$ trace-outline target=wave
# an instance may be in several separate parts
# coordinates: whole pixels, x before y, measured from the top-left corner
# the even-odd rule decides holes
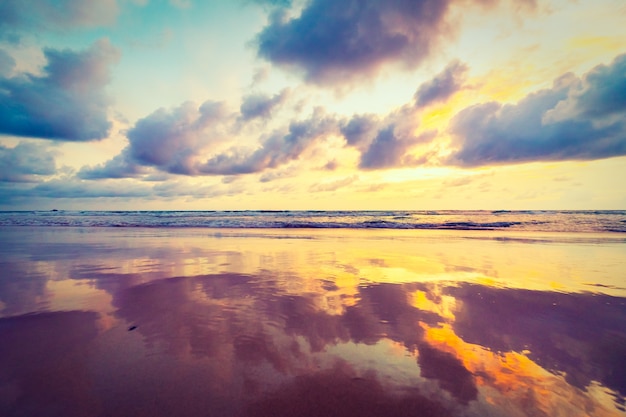
[[[284,211],[278,210],[234,211],[60,211],[14,211],[0,212],[0,226],[104,227],[221,228],[242,229],[278,228],[291,229],[295,228],[358,229],[422,229],[445,230],[502,230],[560,232],[599,232],[626,233],[626,211],[448,211]]]

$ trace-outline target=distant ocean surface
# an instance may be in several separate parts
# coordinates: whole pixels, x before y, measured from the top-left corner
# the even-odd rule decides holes
[[[535,232],[605,232],[626,233],[626,210],[600,211],[404,211],[63,211],[10,211],[0,212],[0,226],[128,227],[187,228],[242,228],[259,229],[279,228],[376,229],[400,229],[507,230]]]

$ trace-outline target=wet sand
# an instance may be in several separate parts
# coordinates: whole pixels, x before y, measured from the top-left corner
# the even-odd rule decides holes
[[[623,416],[626,381],[626,241],[621,235],[511,233],[478,231],[266,230],[62,228],[5,227],[0,229],[0,416],[609,416]]]

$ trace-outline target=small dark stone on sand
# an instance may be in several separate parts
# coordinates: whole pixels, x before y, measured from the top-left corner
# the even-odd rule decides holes
[[[136,329],[138,327],[134,325],[132,327],[131,325],[128,329],[128,331],[132,331]]]

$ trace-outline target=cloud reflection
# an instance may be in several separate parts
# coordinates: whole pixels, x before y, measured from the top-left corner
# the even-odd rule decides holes
[[[96,322],[98,315],[93,312],[84,312],[70,311],[0,318],[0,414],[4,416],[56,415],[75,416],[96,415],[98,407],[97,399],[93,396],[88,382],[90,382],[87,355],[91,343],[97,334]]]
[[[622,414],[626,387],[623,359],[626,355],[626,298],[602,294],[534,290],[442,279],[417,281],[421,273],[439,277],[445,267],[460,274],[472,265],[453,254],[455,245],[475,245],[462,239],[440,244],[435,258],[424,251],[418,260],[373,248],[361,249],[358,255],[334,252],[331,264],[322,257],[323,240],[299,241],[255,237],[255,253],[232,249],[253,238],[219,238],[219,251],[205,235],[198,242],[186,232],[167,241],[149,234],[141,244],[128,237],[123,251],[113,244],[97,244],[97,234],[80,236],[83,245],[74,244],[62,234],[55,235],[54,245],[37,235],[37,244],[11,246],[4,251],[12,280],[0,280],[0,299],[4,303],[0,325],[0,404],[7,415],[19,415],[16,408],[30,402],[33,416],[52,406],[61,409],[77,395],[83,396],[81,407],[92,415],[170,415],[184,409],[185,415],[205,415],[214,403],[216,416],[346,415],[519,416],[531,415],[614,416]],[[86,292],[58,294],[71,289],[70,282],[108,295],[84,307],[91,312],[49,310],[64,308],[58,297],[85,296]],[[54,378],[60,371],[76,395],[40,383],[44,374]],[[264,255],[262,263],[242,262],[241,253],[255,254]],[[242,271],[197,273],[208,266]],[[41,306],[36,300],[41,293],[53,301]],[[20,284],[19,276],[29,277],[37,286]],[[55,249],[76,248],[75,256]],[[140,253],[144,256],[133,263],[127,261]],[[451,261],[441,262],[443,249]]]
[[[584,392],[596,381],[618,393],[623,393],[623,365],[618,358],[623,357],[626,338],[618,325],[626,318],[623,299],[599,295],[547,293],[466,284],[441,288],[433,284],[379,284],[360,288],[357,305],[346,307],[342,314],[329,314],[318,307],[320,294],[288,295],[278,286],[271,288],[258,276],[222,274],[161,280],[125,289],[115,299],[119,314],[126,322],[135,324],[149,346],[162,345],[168,354],[231,360],[253,367],[269,366],[292,384],[286,389],[297,391],[328,377],[328,367],[316,371],[315,363],[328,354],[328,347],[353,343],[372,346],[384,340],[392,340],[404,346],[405,353],[415,357],[423,381],[430,380],[451,396],[444,404],[447,409],[488,401],[484,387],[496,390],[498,397],[506,399],[508,390],[525,387],[534,391],[534,385],[549,373],[551,382],[597,408],[602,406],[592,397],[586,398]],[[451,296],[456,300],[455,318],[443,317],[435,312],[419,309],[413,305],[413,295],[417,292],[428,295],[435,307]],[[478,347],[482,350],[479,362],[498,362],[499,355],[527,365],[525,374],[513,366],[515,377],[501,378],[508,372],[504,366],[485,367],[465,357]],[[541,395],[555,396],[555,404],[533,405],[549,412],[558,401],[558,391],[548,390]],[[381,370],[373,366],[367,383],[384,385],[376,375]],[[523,398],[508,398],[523,409]],[[272,407],[273,399],[259,408]],[[253,384],[263,386],[262,378]],[[622,401],[619,394],[614,394],[617,402]]]
[[[626,314],[626,301],[622,298],[593,294],[568,294],[521,290],[511,290],[481,286],[466,285],[447,289],[463,306],[457,314],[454,329],[467,342],[481,345],[500,352],[529,350],[529,357],[548,370],[564,374],[566,381],[576,387],[583,389],[596,381],[626,396],[626,362],[618,358],[626,358],[626,332],[623,325]]]
[[[420,394],[415,390],[409,390],[399,395],[388,392],[372,374],[367,378],[359,377],[348,364],[339,362],[330,370],[295,378],[294,382],[250,404],[248,410],[250,417],[311,416],[391,416],[408,416],[435,417],[451,415],[442,405]]]

